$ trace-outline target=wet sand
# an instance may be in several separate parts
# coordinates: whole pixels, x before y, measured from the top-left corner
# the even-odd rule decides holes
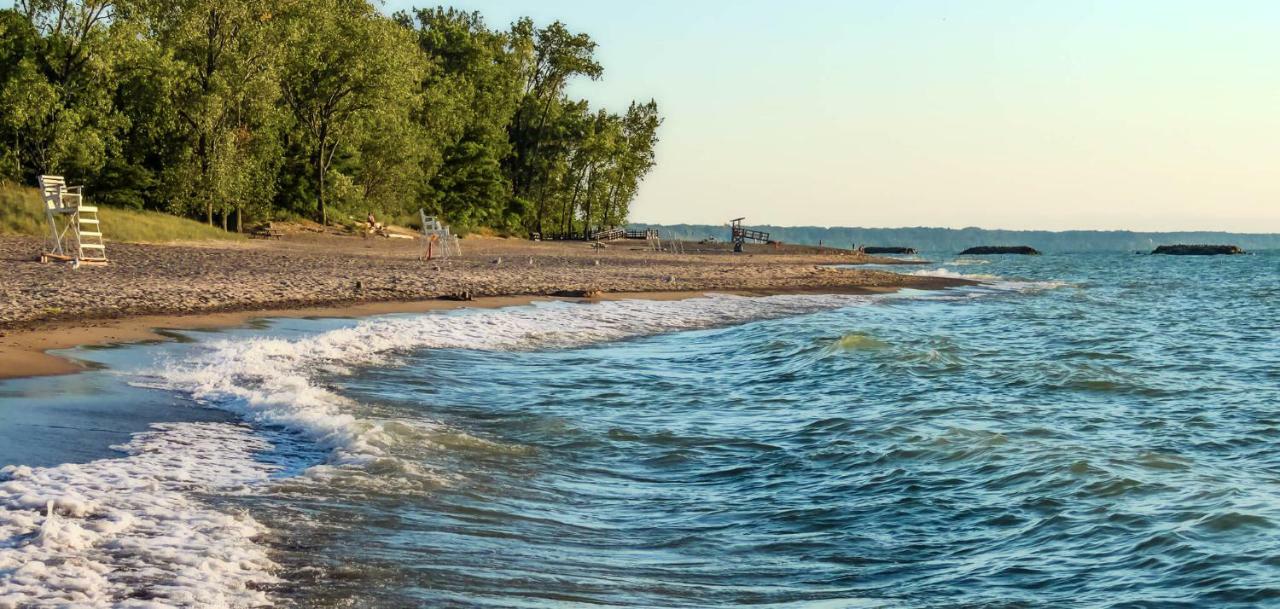
[[[272,241],[164,245],[109,244],[110,266],[72,269],[62,264],[36,263],[40,239],[0,235],[0,378],[70,373],[82,369],[79,364],[45,352],[82,345],[165,339],[156,329],[187,329],[237,326],[259,317],[350,317],[451,308],[509,306],[546,298],[683,298],[713,292],[759,295],[801,292],[872,293],[906,288],[937,289],[970,283],[961,280],[903,275],[881,271],[832,269],[833,264],[884,264],[890,260],[827,248],[751,246],[745,254],[733,255],[724,244],[685,244],[684,254],[647,251],[641,242],[616,242],[601,250],[581,242],[544,242],[491,238],[464,239],[462,258],[422,261],[419,241],[398,239],[346,237],[303,233]],[[446,300],[461,293],[473,299],[465,302]]]

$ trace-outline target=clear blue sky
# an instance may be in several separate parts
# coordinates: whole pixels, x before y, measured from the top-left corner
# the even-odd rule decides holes
[[[1280,232],[1280,2],[1267,1],[895,0],[853,2],[832,0],[756,1],[465,0],[451,5],[484,13],[491,26],[504,26],[524,14],[543,24],[558,19],[596,39],[606,76],[598,83],[577,83],[572,93],[620,110],[632,99],[656,98],[666,118],[656,168],[633,207],[634,220],[720,223],[737,215],[759,224],[1029,228],[1213,229]],[[384,6],[390,12],[416,3],[394,0]]]

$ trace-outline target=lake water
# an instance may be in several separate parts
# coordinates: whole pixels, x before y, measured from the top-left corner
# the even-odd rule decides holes
[[[75,376],[0,382],[0,607],[84,606],[523,607],[1240,607],[1280,605],[1280,254],[1206,258],[1092,254],[973,258],[938,255],[910,272],[968,276],[987,282],[982,287],[878,296],[707,297],[675,302],[545,303],[522,307],[352,320],[279,320],[229,332],[183,332],[184,341],[69,352],[102,368]]]

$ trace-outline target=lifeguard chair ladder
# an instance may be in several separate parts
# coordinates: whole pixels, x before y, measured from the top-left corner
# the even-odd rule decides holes
[[[41,261],[58,260],[67,261],[76,266],[83,264],[107,264],[107,260],[97,207],[83,205],[82,186],[67,186],[63,176],[41,175],[39,181],[50,237],[47,249],[41,256]]]

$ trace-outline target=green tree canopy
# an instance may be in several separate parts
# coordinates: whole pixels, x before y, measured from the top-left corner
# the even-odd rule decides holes
[[[368,0],[20,0],[0,16],[0,180],[32,184],[41,173],[61,174],[84,184],[99,202],[189,215],[234,231],[249,222],[297,212],[325,222],[363,217],[365,210],[398,217],[424,207],[465,229],[479,227],[565,236],[586,234],[599,226],[623,224],[643,176],[653,167],[659,120],[656,103],[635,104],[623,115],[596,108],[565,93],[574,78],[597,79],[603,74],[593,38],[555,22],[540,28],[526,17],[505,28],[491,28],[478,13],[443,7],[417,9],[387,16]]]

